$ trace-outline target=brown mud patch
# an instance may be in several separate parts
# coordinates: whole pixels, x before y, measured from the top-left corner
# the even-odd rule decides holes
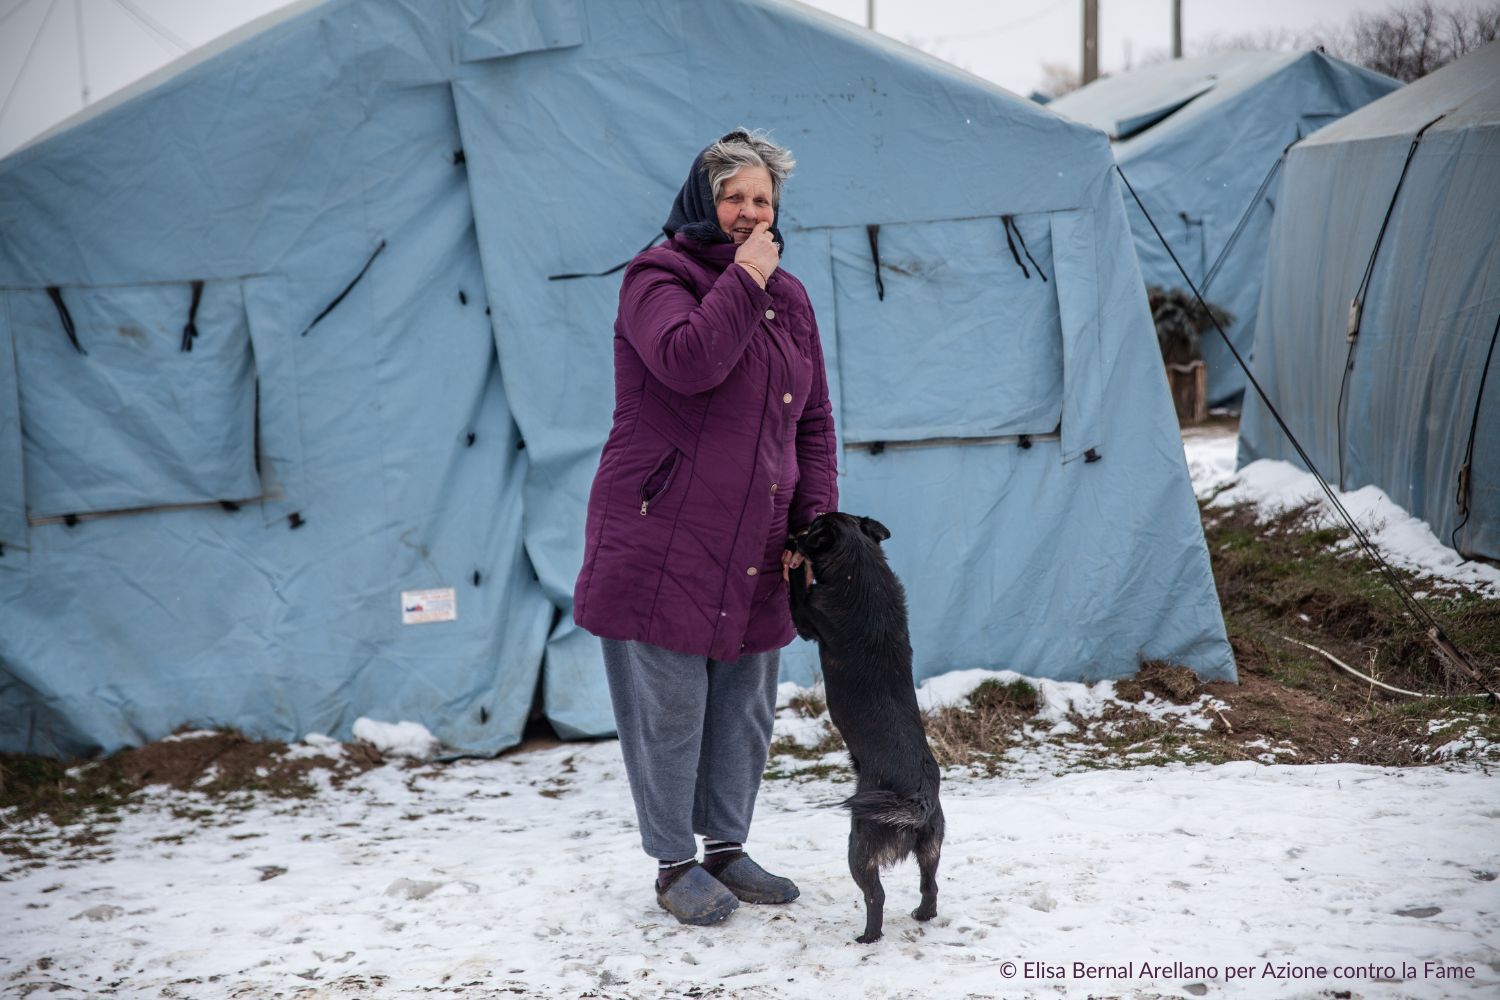
[[[318,793],[310,775],[323,770],[334,787],[383,762],[377,749],[362,743],[294,750],[281,742],[254,740],[232,730],[185,731],[157,742],[98,759],[67,762],[25,754],[0,754],[0,853],[22,858],[35,857],[39,840],[16,833],[33,820],[47,820],[44,838],[66,829],[65,842],[73,848],[89,848],[101,844],[110,824],[119,822],[124,812],[134,807],[141,792],[156,785],[195,795],[173,809],[186,816],[212,812],[214,805],[232,799],[241,804],[256,797],[285,800],[310,798]]]

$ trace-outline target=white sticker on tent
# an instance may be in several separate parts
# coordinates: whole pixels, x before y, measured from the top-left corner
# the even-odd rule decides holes
[[[407,625],[456,620],[456,593],[452,587],[401,592],[402,624]]]

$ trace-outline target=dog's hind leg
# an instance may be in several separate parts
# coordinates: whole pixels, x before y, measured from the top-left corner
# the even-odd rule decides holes
[[[854,940],[860,943],[872,943],[882,938],[883,909],[885,896],[879,875],[879,860],[868,832],[859,831],[862,822],[856,820],[851,830],[849,844],[849,864],[852,877],[864,895],[866,910],[866,925],[863,933]]]
[[[919,835],[914,850],[919,865],[921,900],[919,907],[911,913],[912,917],[920,922],[930,920],[937,914],[937,895],[938,891],[936,877],[940,857],[942,841],[942,826],[940,820],[936,827],[928,830]]]

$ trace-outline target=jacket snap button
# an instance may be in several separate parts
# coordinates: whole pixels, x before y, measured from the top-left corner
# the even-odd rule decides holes
[[[765,312],[765,318],[768,320],[774,320],[776,316],[774,309],[770,309],[768,308]]]
[[[770,492],[774,494],[777,491],[778,485],[774,483],[770,487]]]
[[[752,566],[746,569],[747,575],[753,576],[757,575],[758,571],[757,567]]]
[[[792,402],[793,396],[791,393],[785,393],[782,398],[784,404],[788,404]]]

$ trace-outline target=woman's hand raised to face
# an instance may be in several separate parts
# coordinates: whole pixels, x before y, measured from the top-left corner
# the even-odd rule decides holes
[[[770,222],[759,222],[749,237],[738,247],[735,256],[735,262],[749,265],[747,272],[757,279],[757,283],[764,287],[769,278],[779,265],[779,249],[770,234]]]

